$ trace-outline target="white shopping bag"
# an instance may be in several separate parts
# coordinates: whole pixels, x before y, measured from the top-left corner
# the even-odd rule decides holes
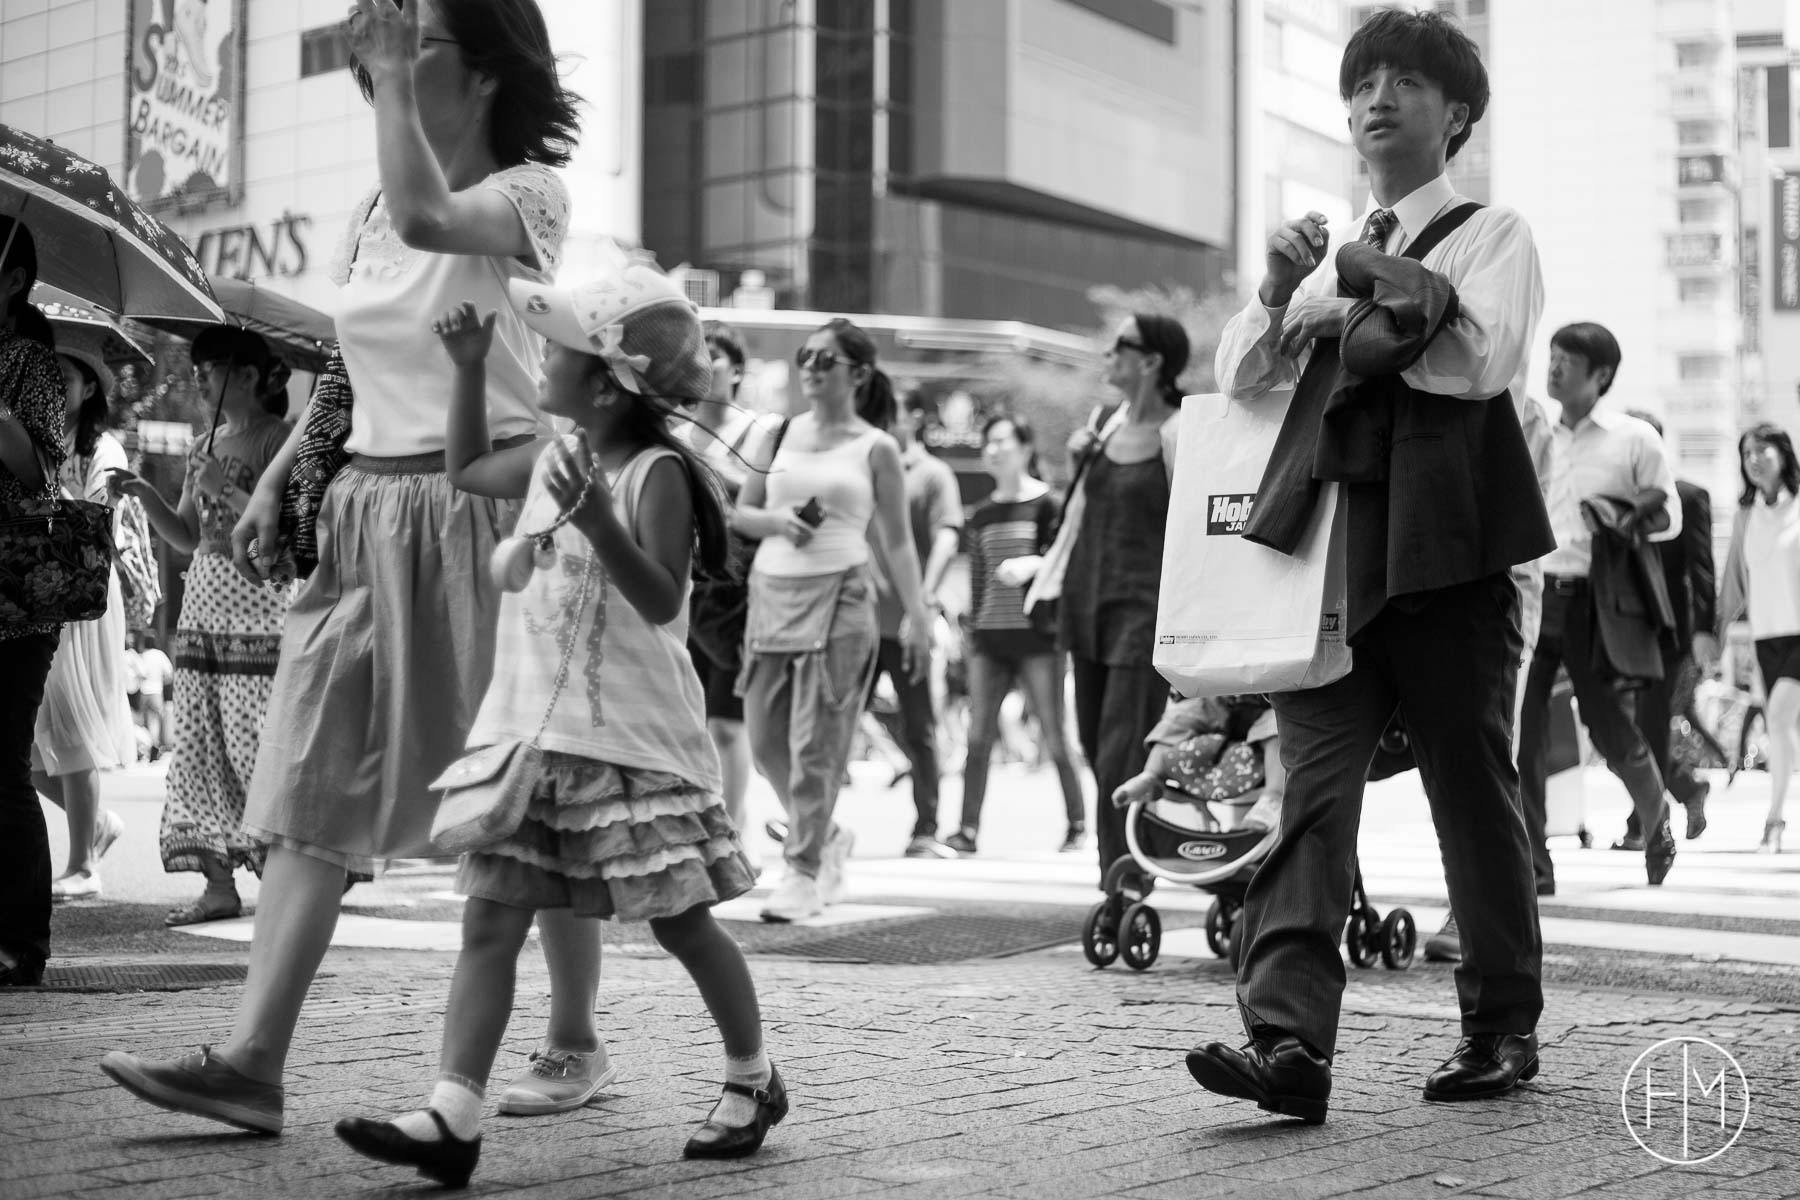
[[[1350,670],[1351,652],[1345,641],[1346,584],[1343,557],[1343,515],[1335,482],[1326,484],[1295,556],[1245,541],[1242,536],[1293,392],[1285,388],[1246,404],[1215,394],[1188,396],[1182,405],[1158,610],[1154,667],[1184,696],[1279,692],[1316,687],[1342,677]]]

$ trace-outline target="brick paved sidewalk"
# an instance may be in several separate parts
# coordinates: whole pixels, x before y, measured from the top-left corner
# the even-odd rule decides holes
[[[773,1056],[790,1085],[794,1109],[755,1159],[725,1165],[682,1162],[680,1145],[715,1097],[720,1055],[698,997],[673,961],[642,952],[608,955],[601,1022],[622,1081],[583,1112],[538,1119],[489,1118],[472,1195],[775,1198],[1078,1197],[1570,1196],[1793,1196],[1800,1193],[1800,1010],[1703,997],[1554,989],[1542,1025],[1544,1071],[1535,1084],[1499,1102],[1426,1106],[1418,1088],[1455,1040],[1452,982],[1443,968],[1352,974],[1330,1119],[1322,1128],[1266,1119],[1250,1105],[1202,1093],[1180,1062],[1194,1040],[1238,1036],[1228,973],[1221,963],[1167,963],[1144,975],[1089,970],[1076,951],[1062,950],[930,968],[824,964],[755,956]],[[333,951],[304,1021],[288,1080],[288,1133],[274,1140],[146,1107],[106,1081],[94,1064],[109,1047],[169,1055],[224,1036],[240,988],[109,995],[0,994],[0,1197],[71,1196],[166,1200],[194,1196],[328,1197],[412,1194],[430,1184],[355,1156],[330,1133],[338,1116],[392,1112],[418,1104],[431,1083],[452,955]],[[1735,1147],[1700,1167],[1664,1166],[1631,1141],[1621,1113],[1621,1086],[1634,1059],[1661,1038],[1703,1036],[1732,1052],[1750,1081],[1751,1115]],[[519,1070],[546,1014],[543,964],[530,949],[521,967],[520,1004],[495,1078]]]

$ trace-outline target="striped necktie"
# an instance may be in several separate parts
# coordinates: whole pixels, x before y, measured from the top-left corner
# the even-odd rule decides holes
[[[1397,221],[1395,214],[1392,209],[1383,208],[1374,210],[1368,217],[1363,237],[1363,241],[1379,250],[1385,250],[1386,243]]]

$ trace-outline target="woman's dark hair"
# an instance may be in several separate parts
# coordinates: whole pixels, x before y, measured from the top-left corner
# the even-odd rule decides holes
[[[289,408],[286,387],[292,372],[287,364],[275,356],[262,336],[250,330],[231,324],[217,324],[206,327],[193,340],[189,357],[193,363],[220,363],[233,370],[243,367],[254,367],[258,373],[257,398],[262,408],[271,415],[284,418]]]
[[[1597,394],[1603,396],[1610,390],[1622,359],[1622,351],[1614,335],[1603,326],[1593,322],[1578,322],[1560,328],[1551,338],[1551,346],[1569,353],[1581,355],[1588,363],[1589,371],[1602,367],[1609,368],[1609,375]]]
[[[852,364],[869,368],[868,375],[856,389],[855,404],[857,417],[886,432],[892,429],[898,413],[898,402],[891,378],[877,366],[878,351],[875,342],[867,332],[846,318],[836,316],[814,331],[831,333],[839,350]]]
[[[1789,434],[1780,426],[1770,422],[1761,422],[1745,430],[1738,441],[1738,459],[1743,488],[1739,497],[1740,507],[1751,507],[1760,491],[1743,468],[1744,451],[1752,441],[1775,448],[1782,459],[1780,475],[1781,484],[1790,493],[1800,495],[1800,462]]]
[[[1166,315],[1151,313],[1133,313],[1133,320],[1137,327],[1140,339],[1148,351],[1159,355],[1161,360],[1158,376],[1158,385],[1167,403],[1178,406],[1182,397],[1178,379],[1187,366],[1190,354],[1190,342],[1184,327],[1175,319]]]
[[[99,434],[108,426],[109,399],[100,378],[89,364],[72,355],[63,355],[62,361],[73,365],[91,390],[82,402],[76,417],[73,451],[76,456],[85,458],[94,455]]]
[[[0,276],[22,269],[24,275],[23,286],[10,300],[7,316],[11,318],[15,332],[20,336],[54,350],[54,333],[47,318],[28,298],[37,281],[39,266],[35,240],[28,226],[11,216],[0,216],[0,246],[5,246],[4,259],[0,263]]]
[[[1454,23],[1437,11],[1412,12],[1386,8],[1369,17],[1350,38],[1341,61],[1339,86],[1341,99],[1348,104],[1357,81],[1383,67],[1415,71],[1439,86],[1449,102],[1467,104],[1469,112],[1462,129],[1448,142],[1447,159],[1454,159],[1483,115],[1491,97],[1488,79],[1477,45]]]
[[[1036,477],[1039,473],[1039,462],[1035,440],[1035,431],[1024,417],[1003,411],[990,416],[983,424],[981,430],[984,446],[996,425],[1005,424],[1011,427],[1015,438],[1028,451],[1026,467],[1028,473]]]
[[[703,330],[705,342],[710,349],[723,353],[735,368],[742,369],[746,366],[747,359],[740,336],[734,328],[722,322],[711,321],[704,323]]]
[[[730,501],[718,475],[685,440],[675,435],[670,421],[687,418],[676,411],[672,402],[666,398],[639,394],[621,386],[606,361],[593,355],[590,370],[604,376],[606,388],[625,400],[618,428],[629,441],[672,449],[679,456],[687,472],[695,526],[695,557],[693,574],[711,578],[728,578],[730,574]]]
[[[578,139],[580,97],[562,86],[545,21],[536,0],[439,0],[438,10],[468,69],[496,79],[488,146],[502,167],[530,162],[553,166],[565,166]],[[352,69],[364,99],[373,101],[373,84],[366,70],[358,63]]]

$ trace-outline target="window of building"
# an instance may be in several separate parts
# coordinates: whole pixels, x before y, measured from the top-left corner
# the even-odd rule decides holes
[[[306,78],[329,73],[346,68],[351,64],[352,56],[344,26],[341,22],[301,32],[301,50],[300,77]]]
[[[1687,198],[1679,201],[1678,210],[1680,223],[1684,225],[1703,225],[1712,223],[1717,213],[1717,206],[1711,198]]]
[[[1690,42],[1676,44],[1677,67],[1683,69],[1712,67],[1718,60],[1718,47],[1711,43]]]
[[[1161,0],[1064,0],[1069,3],[1129,27],[1172,46],[1175,42],[1176,15],[1175,5]]]
[[[1720,433],[1710,430],[1680,430],[1677,434],[1678,445],[1677,452],[1677,461],[1688,469],[1697,471],[1717,463],[1726,450],[1726,440]]]
[[[1285,61],[1284,23],[1272,17],[1266,17],[1264,23],[1264,60],[1267,66],[1277,69],[1284,69]]]
[[[1467,0],[1465,8],[1465,15],[1470,18],[1486,16],[1488,7],[1487,0]]]
[[[1681,278],[1678,282],[1678,295],[1680,303],[1684,305],[1706,305],[1715,302],[1721,293],[1719,283],[1716,279],[1705,277]]]
[[[1716,140],[1720,123],[1706,119],[1691,119],[1677,122],[1677,135],[1678,145],[1687,146],[1706,145]]]
[[[1678,356],[1678,376],[1682,382],[1710,382],[1722,380],[1725,373],[1725,357],[1714,354],[1695,354]]]

